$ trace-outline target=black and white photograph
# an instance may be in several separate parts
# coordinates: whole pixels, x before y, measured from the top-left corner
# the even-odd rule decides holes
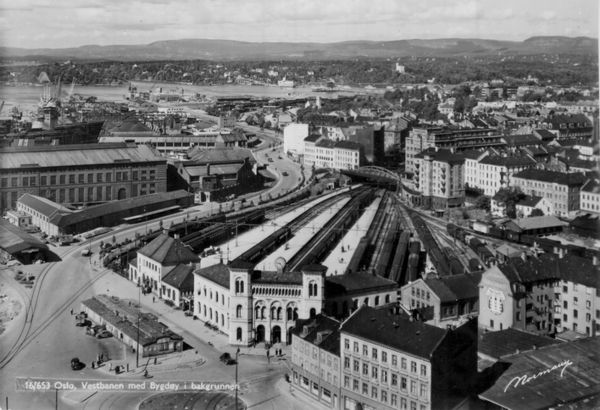
[[[599,3],[595,0],[302,0],[0,0],[0,410],[600,410],[600,242]]]

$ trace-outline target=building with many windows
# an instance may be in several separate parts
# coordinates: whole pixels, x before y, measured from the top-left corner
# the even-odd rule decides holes
[[[465,182],[468,183],[470,188],[477,188],[482,190],[485,195],[492,196],[500,189],[512,186],[511,180],[514,174],[527,169],[536,167],[537,163],[530,155],[507,155],[503,156],[497,155],[484,155],[475,161],[471,160],[467,162],[468,166],[465,166],[465,175],[469,175],[470,179],[465,178]]]
[[[317,135],[312,135],[305,138],[304,159],[304,166],[309,167],[313,166],[316,168],[328,168],[340,170],[347,169],[356,169],[361,166],[362,150],[361,146],[357,143],[349,141],[340,141],[336,142],[325,137]]]
[[[318,314],[315,318],[306,320],[299,320],[296,327],[292,333],[292,350],[291,367],[292,373],[291,384],[299,391],[318,401],[324,405],[333,409],[339,409],[340,387],[340,335],[339,330],[340,322],[332,318]]]
[[[479,290],[478,285],[481,278],[481,273],[467,274],[462,274],[443,277],[429,277],[425,279],[421,278],[405,285],[401,289],[401,299],[403,306],[406,310],[419,313],[428,308],[432,309],[430,317],[423,314],[419,315],[428,323],[438,327],[457,326],[478,315]]]
[[[417,191],[421,193],[421,206],[428,208],[442,209],[461,206],[464,202],[464,168],[465,158],[448,150],[444,149],[428,148],[414,157],[414,171],[413,176],[414,186]]]
[[[485,272],[479,285],[479,328],[483,331],[493,331],[514,328],[541,335],[553,335],[568,331],[589,336],[600,330],[600,283],[600,272],[596,262],[573,255],[553,254],[544,253],[538,256],[524,256],[520,258],[512,259],[505,264],[493,266]]]
[[[362,306],[347,319],[340,328],[341,384],[341,408],[350,410],[365,409],[387,409],[420,410],[452,408],[466,397],[477,373],[477,338],[473,320],[455,330],[443,329],[413,320],[397,307],[374,308]]]
[[[580,210],[583,212],[587,212],[596,214],[600,214],[600,180],[597,178],[592,178],[585,182],[581,189],[580,194]]]
[[[113,200],[129,198],[156,192],[166,192],[166,159],[159,156],[148,146],[123,143],[113,144],[80,144],[48,146],[14,147],[0,149],[0,211],[15,208],[18,198],[27,193],[42,197],[60,204],[80,205],[100,203]]]
[[[553,171],[537,169],[528,169],[513,175],[512,181],[512,185],[520,188],[522,192],[528,195],[542,197],[546,198],[552,205],[554,215],[561,217],[569,217],[574,215],[580,208],[580,190],[587,179],[586,175],[582,173],[565,173]]]

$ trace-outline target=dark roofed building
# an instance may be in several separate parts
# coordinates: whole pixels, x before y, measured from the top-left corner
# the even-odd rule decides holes
[[[342,369],[342,401],[348,407],[360,405],[379,409],[412,408],[451,408],[466,398],[477,373],[476,338],[475,321],[473,320],[454,330],[438,328],[409,318],[398,307],[376,308],[362,306],[345,321],[340,328]],[[367,370],[365,378],[359,378],[364,371],[363,367]],[[399,390],[393,389],[396,385],[407,387]],[[376,367],[378,371],[371,371]]]
[[[117,143],[113,144],[81,144],[50,146],[14,147],[0,149],[0,168],[3,182],[14,181],[10,183],[0,183],[0,210],[14,208],[19,197],[26,193],[46,198],[54,202],[80,206],[107,202],[118,199],[126,199],[149,193],[166,192],[166,159],[161,157],[148,146],[138,146],[134,144]]]
[[[299,320],[292,333],[292,350],[291,365],[292,375],[291,384],[295,387],[295,391],[303,393],[308,397],[319,402],[324,406],[338,410],[340,401],[340,341],[340,334],[339,330],[340,322],[325,315],[319,314],[314,318],[306,320]]]
[[[194,262],[194,263],[199,261],[198,256],[193,253],[193,251],[177,238],[171,237],[165,233],[163,233],[138,251],[138,257],[141,255],[150,258],[155,262],[163,266],[173,266],[181,263]]]
[[[37,260],[45,261],[50,254],[46,245],[38,239],[20,229],[4,219],[0,219],[0,264],[4,265],[13,259],[25,264],[33,263]]]
[[[593,128],[592,124],[586,116],[582,114],[556,114],[549,117],[545,121],[550,129],[558,131],[559,135],[559,138],[564,138],[581,137],[588,138],[592,136]]]
[[[533,146],[540,145],[542,142],[542,138],[534,134],[515,134],[511,135],[507,135],[502,138],[508,147],[512,147]]]
[[[502,361],[504,370],[491,387],[479,395],[480,398],[500,408],[514,410],[532,410],[562,407],[576,409],[587,409],[596,408],[600,402],[600,337],[593,337],[567,343],[553,344],[525,352],[503,357]]]
[[[401,290],[401,298],[404,308],[421,320],[425,320],[432,325],[443,328],[460,325],[466,321],[477,315],[478,309],[479,292],[478,285],[481,278],[481,273],[466,273],[441,277],[433,276],[411,282],[403,286]],[[418,312],[425,307],[432,307],[432,317],[427,319],[419,317]]]
[[[549,337],[532,334],[518,329],[509,328],[504,330],[484,333],[479,337],[478,352],[479,355],[489,360],[494,361],[501,360],[502,357],[513,354],[537,349],[542,347],[562,343]]]
[[[196,266],[193,262],[186,264],[180,264],[170,271],[163,277],[162,281],[166,291],[162,293],[165,300],[170,300],[175,306],[180,307],[185,311],[191,310],[193,301],[194,281],[194,270]]]
[[[99,295],[82,302],[82,309],[94,323],[102,326],[113,334],[115,339],[124,343],[132,349],[138,349],[138,337],[142,357],[155,356],[175,352],[181,352],[183,348],[183,338],[158,321],[154,315],[142,313],[138,307],[117,298],[104,295]]]

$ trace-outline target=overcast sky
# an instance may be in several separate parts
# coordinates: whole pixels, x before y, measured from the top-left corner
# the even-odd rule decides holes
[[[554,35],[598,37],[598,0],[333,0],[0,0],[0,41],[3,46],[34,48],[58,48],[94,44],[146,44],[154,41],[187,38],[202,38],[250,41],[330,42],[350,40],[390,40],[420,38],[474,37],[491,39],[522,40],[535,35]]]

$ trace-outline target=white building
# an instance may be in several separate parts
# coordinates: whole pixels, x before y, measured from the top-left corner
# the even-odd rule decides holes
[[[467,157],[465,161],[465,183],[471,188],[480,188],[486,196],[493,196],[500,189],[512,186],[512,179],[513,175],[523,170],[536,167],[537,163],[531,156],[527,155],[501,156],[495,155],[490,155],[487,151],[480,154],[475,152]]]
[[[304,155],[305,141],[304,143],[305,138],[309,136],[309,125],[307,124],[292,123],[286,126],[283,131],[283,145],[284,153],[289,153],[295,156],[300,156]]]
[[[587,181],[582,187],[580,193],[580,208],[582,212],[592,212],[590,213],[600,214],[600,179],[594,178]]]
[[[309,167],[314,166],[315,168],[348,169],[358,169],[361,164],[361,146],[357,143],[349,141],[340,141],[336,142],[318,135],[305,137],[304,160],[304,166]]]

